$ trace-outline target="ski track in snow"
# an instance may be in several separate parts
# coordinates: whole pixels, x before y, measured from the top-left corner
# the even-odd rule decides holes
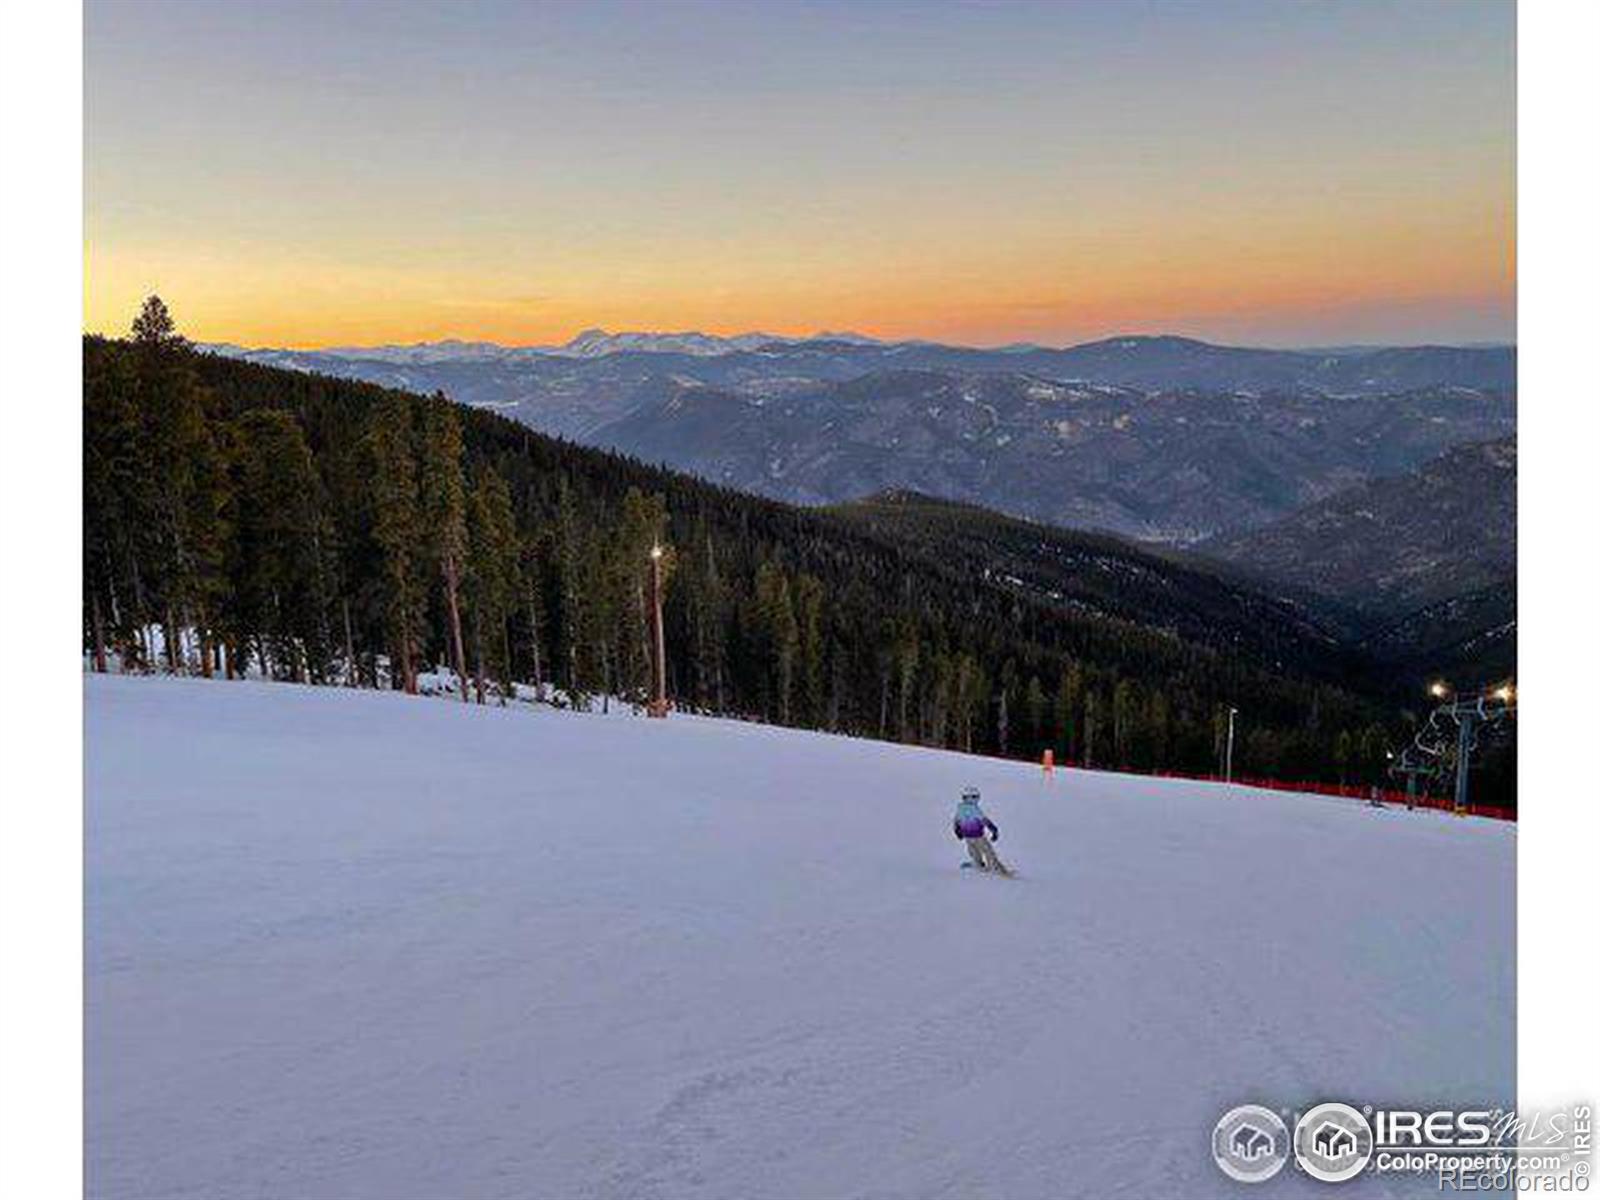
[[[1063,771],[857,740],[681,716],[663,722],[254,683],[90,677],[87,681],[87,1181],[92,1198],[467,1200],[491,1197],[634,1198],[1193,1197],[1241,1195],[1209,1159],[1211,1125],[1235,1103],[1304,1107],[1324,1099],[1400,1106],[1510,1104],[1514,1093],[1514,827],[1207,784]],[[963,872],[948,818],[960,786],[980,785],[1017,881]],[[1366,1179],[1338,1187],[1339,1196],[1437,1193],[1431,1180]],[[1290,1166],[1261,1195],[1325,1195]]]

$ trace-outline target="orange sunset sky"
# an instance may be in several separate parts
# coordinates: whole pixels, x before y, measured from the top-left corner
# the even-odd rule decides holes
[[[797,334],[829,329],[990,345],[1023,340],[1059,344],[1120,332],[1171,332],[1256,344],[1511,340],[1514,336],[1514,9],[1509,3],[1295,3],[819,4],[181,3],[164,0],[91,0],[86,9],[85,328],[120,334],[146,292],[160,291],[191,338],[257,345],[304,346],[459,338],[542,345],[591,327]]]

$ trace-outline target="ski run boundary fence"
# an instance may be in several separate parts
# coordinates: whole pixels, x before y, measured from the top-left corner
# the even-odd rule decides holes
[[[1384,805],[1455,812],[1453,799],[1419,792],[1409,796],[1403,789],[1381,788],[1360,785],[1284,780],[1271,777],[1235,775],[1231,783],[1243,787],[1355,800],[1371,803],[1375,800]],[[1139,772],[1116,768],[1085,767],[1077,763],[1055,760],[1042,765],[1047,773],[1055,767],[1094,771],[1107,770],[1117,773],[1143,775],[1152,778],[1168,778],[1221,784],[1227,782],[1222,776],[1214,774],[1198,775],[1167,771]],[[1462,810],[1462,815],[1481,817],[1515,823],[1518,817],[1515,809],[1492,805],[1470,804]]]

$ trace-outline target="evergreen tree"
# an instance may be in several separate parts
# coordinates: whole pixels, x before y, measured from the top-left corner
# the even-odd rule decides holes
[[[758,568],[754,596],[757,624],[760,634],[760,652],[766,669],[768,703],[765,715],[782,723],[789,722],[794,676],[794,666],[799,640],[799,633],[786,574],[778,564],[769,560]]]
[[[968,753],[972,752],[974,744],[974,731],[987,705],[987,685],[982,671],[975,657],[969,653],[962,653],[958,659],[956,668],[955,701],[958,724],[959,748]]]
[[[439,394],[423,402],[422,450],[420,480],[420,514],[430,556],[437,565],[445,603],[448,643],[461,700],[467,702],[467,681],[459,598],[460,584],[467,547],[466,513],[462,434],[456,407]]]
[[[537,695],[542,695],[545,679],[546,661],[544,648],[547,624],[541,586],[542,562],[539,538],[525,537],[520,541],[522,596],[530,678]]]
[[[570,481],[563,475],[558,484],[555,517],[552,528],[551,581],[549,590],[551,619],[552,669],[574,708],[587,709],[592,688],[590,665],[596,656],[593,649],[594,606],[586,602],[586,573],[582,567],[586,558]]]
[[[150,296],[134,322],[132,343],[139,409],[143,426],[138,444],[144,456],[140,471],[146,483],[155,552],[143,575],[143,583],[156,593],[167,664],[175,672],[187,670],[183,651],[184,629],[194,629],[200,637],[200,670],[210,674],[209,622],[212,610],[225,585],[222,576],[225,541],[223,462],[205,413],[187,345],[159,296]]]
[[[1220,776],[1224,772],[1229,726],[1229,706],[1219,703],[1214,707],[1212,721],[1212,755],[1215,766],[1215,773]]]
[[[1015,660],[1007,659],[1002,668],[999,683],[996,711],[996,743],[999,754],[1003,757],[1011,753],[1011,696],[1016,686],[1017,671]]]
[[[664,543],[667,518],[665,505],[660,495],[647,495],[633,487],[624,496],[619,527],[605,543],[608,551],[603,583],[606,593],[605,609],[614,623],[608,642],[615,647],[618,692],[640,701],[650,692],[652,665],[652,620],[648,592],[652,549]],[[664,553],[660,567],[664,589],[672,570],[672,558]]]
[[[1100,702],[1098,692],[1092,688],[1085,693],[1084,702],[1083,735],[1083,767],[1092,768],[1095,762],[1095,742],[1099,720]]]
[[[816,725],[823,723],[825,703],[824,690],[824,639],[823,628],[824,586],[815,576],[802,572],[796,577],[794,589],[794,606],[798,630],[799,684],[799,719],[803,724]]]
[[[1375,723],[1369,723],[1363,731],[1359,745],[1360,770],[1362,781],[1370,783],[1382,783],[1387,766],[1385,738],[1383,727]]]
[[[726,589],[718,569],[716,549],[703,516],[697,520],[683,590],[688,611],[690,664],[694,701],[699,708],[726,711],[725,683],[727,612]]]
[[[1122,678],[1117,681],[1113,689],[1112,708],[1112,731],[1114,756],[1118,766],[1125,767],[1132,765],[1132,757],[1137,721],[1136,697],[1133,683],[1130,679]]]
[[[1150,765],[1156,769],[1166,769],[1170,761],[1170,710],[1166,696],[1160,688],[1154,688],[1150,694],[1145,724],[1148,744],[1147,748]]]
[[[239,647],[254,631],[264,676],[324,683],[333,655],[329,618],[331,557],[328,528],[322,512],[319,480],[301,428],[289,413],[258,409],[243,415],[235,424],[232,441],[232,487],[239,515],[232,559],[230,642]]]
[[[1334,751],[1334,759],[1338,772],[1338,781],[1342,786],[1348,782],[1353,753],[1353,742],[1349,731],[1341,729],[1336,737]]]
[[[1076,761],[1081,753],[1080,716],[1082,709],[1084,684],[1082,668],[1076,660],[1069,660],[1063,667],[1058,687],[1055,711],[1056,743],[1066,761]]]
[[[897,738],[902,741],[912,741],[912,731],[910,727],[910,701],[916,681],[921,654],[919,634],[915,621],[904,617],[900,622],[894,645],[894,656],[897,697]]]
[[[1036,755],[1040,750],[1045,739],[1045,714],[1048,707],[1044,691],[1037,676],[1032,674],[1024,691],[1023,704],[1025,718],[1027,726],[1027,736],[1030,756]]]
[[[127,354],[86,356],[84,367],[84,565],[85,621],[96,671],[108,670],[108,650],[115,649],[123,671],[144,668],[137,633],[149,618],[142,587],[142,562],[148,555],[148,535],[153,526],[136,384]]]
[[[498,684],[502,705],[512,690],[510,622],[523,591],[520,575],[521,551],[509,489],[505,481],[491,466],[481,467],[469,504],[468,592],[472,618],[477,703],[485,703],[486,679],[492,676]]]
[[[410,694],[417,691],[416,667],[423,610],[422,588],[418,557],[421,529],[418,512],[417,469],[413,448],[414,416],[411,402],[399,393],[388,393],[373,407],[366,437],[370,456],[374,515],[373,535],[383,554],[384,605],[393,660],[392,680]]]

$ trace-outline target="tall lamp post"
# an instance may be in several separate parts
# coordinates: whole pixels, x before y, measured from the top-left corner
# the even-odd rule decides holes
[[[653,660],[653,694],[647,709],[648,715],[655,718],[666,718],[669,708],[666,692],[665,648],[662,597],[661,563],[663,552],[660,544],[654,544],[650,552],[651,566],[650,583],[654,649]]]
[[[1233,756],[1235,725],[1235,719],[1238,712],[1237,707],[1229,707],[1228,714],[1228,725],[1225,758],[1225,782],[1231,783],[1233,772]]]

